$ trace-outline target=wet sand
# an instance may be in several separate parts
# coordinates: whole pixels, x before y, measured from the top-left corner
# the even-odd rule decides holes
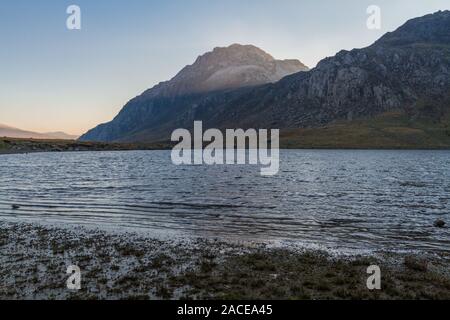
[[[79,227],[66,228],[48,225],[10,222],[0,222],[0,299],[450,299],[450,256],[445,254],[435,255],[419,255],[384,253],[368,256],[337,256],[324,252],[299,249],[273,248],[264,244],[234,243],[200,239],[182,240],[157,239],[137,233],[117,232]],[[81,290],[70,290],[66,288],[67,268],[72,264],[81,268]],[[367,290],[366,283],[368,276],[367,267],[375,264],[381,267],[381,290]]]

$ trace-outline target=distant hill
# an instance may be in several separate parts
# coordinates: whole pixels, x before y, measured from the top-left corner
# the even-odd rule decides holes
[[[23,130],[5,125],[0,124],[0,137],[22,138],[43,139],[49,139],[72,140],[76,140],[79,136],[71,135],[67,134],[63,132],[58,132],[40,133],[29,131]]]
[[[80,140],[140,142],[165,141],[175,128],[191,128],[194,120],[203,120],[205,128],[281,128],[283,142],[293,147],[303,147],[320,145],[342,147],[353,144],[357,147],[450,147],[449,135],[450,127],[450,11],[439,12],[410,20],[395,31],[388,33],[367,48],[339,52],[335,56],[324,59],[312,70],[293,73],[276,82],[267,80],[267,84],[244,85],[246,77],[240,74],[232,86],[224,85],[231,76],[222,70],[207,66],[211,60],[214,66],[221,66],[224,55],[211,53],[214,58],[199,58],[194,66],[188,67],[172,80],[161,84],[132,99],[111,122],[101,125],[82,136]],[[249,53],[246,65],[252,64],[250,60],[266,61],[264,54],[256,55]],[[197,70],[211,70],[213,75],[198,76]],[[240,48],[245,52],[255,50],[251,48]],[[221,79],[218,86],[212,79]],[[309,144],[302,143],[307,137]],[[239,53],[233,59],[239,58]]]

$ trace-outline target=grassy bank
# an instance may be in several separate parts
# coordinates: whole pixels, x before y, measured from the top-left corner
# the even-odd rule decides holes
[[[80,151],[109,151],[132,150],[145,150],[164,149],[167,147],[163,144],[135,144],[111,143],[89,142],[83,142],[72,140],[47,140],[33,139],[11,138],[3,137],[5,138],[0,138],[0,153],[20,153],[43,152],[57,152]]]
[[[233,244],[210,240],[172,241],[157,240],[135,234],[120,234],[80,228],[72,229],[62,229],[53,227],[2,222],[0,226],[0,299],[199,299],[367,299],[450,299],[450,256],[406,256],[394,254],[385,254],[377,257],[361,256],[350,258],[339,258],[320,252],[268,248],[264,245]],[[82,273],[82,288],[78,291],[71,291],[66,288],[66,267],[73,264],[79,265]],[[367,267],[373,264],[379,265],[382,271],[382,290],[372,292],[366,288]]]
[[[2,152],[2,150],[6,150],[7,148],[7,146],[5,142],[1,139],[0,140],[0,152]]]
[[[438,122],[434,122],[428,119],[413,120],[401,112],[390,112],[365,120],[344,121],[336,123],[320,128],[282,130],[280,138],[280,146],[290,149],[295,148],[334,148],[341,149],[345,148],[352,149],[450,149],[450,121],[447,120]]]

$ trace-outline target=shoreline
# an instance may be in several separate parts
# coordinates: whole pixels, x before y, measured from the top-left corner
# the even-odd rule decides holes
[[[0,150],[0,156],[5,155],[31,154],[42,153],[60,153],[83,152],[111,152],[142,151],[169,151],[173,148],[156,148],[146,148],[124,149],[103,149],[81,150],[63,150],[59,151],[51,150]],[[327,151],[325,150],[346,151],[450,151],[450,148],[341,148],[325,147],[321,148],[317,147],[293,148],[281,148],[281,146],[279,150],[320,150]]]
[[[175,144],[170,142],[148,143],[113,143],[91,142],[82,142],[74,140],[46,140],[0,137],[0,155],[58,152],[75,152],[114,151],[130,151],[153,150],[171,150]],[[280,150],[348,150],[352,151],[361,150],[397,150],[406,151],[410,150],[437,151],[449,151],[450,147],[443,146],[429,147],[423,147],[413,146],[409,147],[401,146],[379,146],[373,147],[363,146],[327,145],[294,145],[281,141],[280,146]]]
[[[131,232],[113,232],[81,226],[69,228],[25,222],[14,222],[0,221],[0,299],[204,299],[450,299],[450,255],[382,253],[375,255],[365,255],[337,257],[326,252],[307,249],[270,248],[266,243],[239,244],[210,239],[191,239],[163,240]],[[74,291],[66,289],[66,270],[69,265],[78,265],[81,270],[81,290]],[[379,265],[381,269],[381,290],[369,291],[366,286],[369,265]]]
[[[75,140],[50,140],[30,139],[16,138],[0,137],[0,155],[5,154],[21,154],[47,152],[58,152],[108,151],[125,151],[148,150],[163,150],[169,148],[163,143],[146,144],[132,143],[113,143],[91,142],[83,142]]]

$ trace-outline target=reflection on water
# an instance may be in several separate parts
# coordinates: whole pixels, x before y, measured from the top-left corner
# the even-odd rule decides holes
[[[267,240],[287,240],[307,245],[316,245],[345,250],[363,249],[450,251],[450,229],[433,228],[433,222],[439,218],[450,223],[450,151],[378,151],[286,150],[281,152],[280,173],[272,177],[262,177],[257,166],[239,165],[217,166],[175,166],[171,163],[169,151],[42,153],[23,155],[4,155],[0,157],[0,216],[4,219],[36,219],[42,221],[91,224],[102,226],[141,228],[151,234],[152,230],[166,230],[188,235]],[[12,210],[11,204],[20,204],[20,209]]]

